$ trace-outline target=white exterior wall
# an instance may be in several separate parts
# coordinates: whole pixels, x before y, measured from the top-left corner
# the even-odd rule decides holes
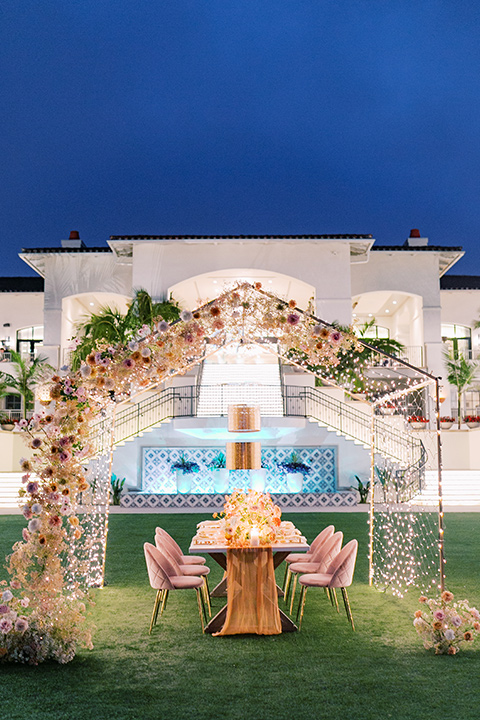
[[[317,314],[327,321],[336,320],[348,324],[351,320],[350,247],[348,241],[295,241],[271,240],[247,241],[227,240],[210,241],[181,240],[153,241],[134,241],[133,249],[132,286],[146,288],[155,299],[167,296],[171,287],[193,276],[238,267],[272,271],[298,278],[314,287],[317,301]]]
[[[423,298],[421,319],[418,307],[412,306],[414,322],[414,336],[420,339],[421,335],[420,328],[423,324],[423,343],[425,347],[426,364],[432,374],[441,376],[443,371],[441,336],[441,312],[439,282],[439,260],[436,252],[418,252],[404,250],[400,251],[391,251],[371,252],[369,263],[352,265],[352,290],[354,295],[376,291],[394,291],[418,295]]]
[[[6,292],[0,294],[0,340],[5,340],[10,337],[9,347],[16,350],[16,334],[18,330],[26,327],[37,326],[42,326],[44,323],[43,310],[43,293],[37,292],[26,292],[16,293]],[[10,327],[3,327],[5,323],[10,323]]]
[[[45,351],[49,356],[51,364],[55,366],[61,362],[60,353],[62,325],[62,303],[64,298],[77,294],[99,291],[124,295],[131,295],[131,266],[118,264],[113,254],[105,253],[65,253],[63,254],[53,254],[45,258],[45,288],[44,299]]]

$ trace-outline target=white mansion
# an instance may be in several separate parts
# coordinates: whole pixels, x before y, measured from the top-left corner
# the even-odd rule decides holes
[[[442,247],[431,244],[414,229],[406,241],[394,246],[378,245],[371,235],[227,236],[112,236],[103,247],[86,246],[75,231],[57,247],[26,249],[19,255],[39,277],[0,278],[0,342],[4,349],[1,370],[10,371],[9,350],[45,355],[54,367],[67,364],[75,327],[89,314],[108,304],[124,310],[135,289],[145,288],[155,300],[173,296],[182,308],[192,309],[214,298],[238,279],[261,283],[264,288],[285,299],[295,298],[298,307],[308,309],[324,321],[361,325],[371,322],[367,337],[390,337],[405,345],[404,360],[445,379],[443,351],[450,347],[474,360],[479,354],[480,331],[474,327],[480,316],[480,277],[446,274],[464,254],[461,247]],[[166,449],[174,447],[195,450],[222,446],[221,411],[209,410],[206,394],[203,407],[177,418],[168,426],[152,430],[147,448],[144,436],[115,451],[114,469],[117,475],[127,478],[126,487],[169,493],[154,486],[159,462],[166,462]],[[265,429],[264,450],[329,447],[338,449],[329,459],[333,475],[332,486],[349,488],[354,474],[361,474],[368,465],[359,448],[315,425],[315,431],[305,420],[282,417],[282,397],[276,407],[272,391],[268,393],[273,406],[263,410]],[[478,431],[461,430],[452,433],[463,448],[460,453],[445,448],[445,466],[455,470],[480,470],[473,440],[465,439]],[[278,366],[265,381],[241,376],[236,363],[223,359],[228,371],[217,361],[215,384],[274,385],[278,380]],[[442,406],[442,415],[456,415],[456,389],[441,380],[446,399]],[[181,386],[211,383],[206,367],[178,380]],[[479,390],[472,389],[464,395],[464,414],[480,412]],[[13,393],[0,400],[7,412],[19,407]],[[259,372],[265,358],[257,357],[242,363],[242,372],[252,364]],[[292,384],[310,384],[303,374],[290,372]],[[13,451],[12,464],[20,450]]]

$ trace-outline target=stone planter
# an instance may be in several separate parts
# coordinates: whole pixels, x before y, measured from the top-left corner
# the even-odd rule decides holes
[[[264,492],[266,481],[266,469],[249,469],[250,481],[250,487],[254,490],[258,492]]]
[[[453,423],[454,422],[442,422],[441,420],[440,424],[440,428],[443,430],[448,430],[452,427]]]
[[[385,416],[391,416],[395,414],[396,410],[395,408],[384,407],[382,410],[382,414]]]
[[[229,470],[225,469],[212,470],[214,486],[214,493],[223,493],[228,492],[229,484]]]
[[[13,431],[14,427],[15,427],[14,423],[5,423],[1,425],[2,430],[7,431]]]
[[[469,429],[474,429],[480,427],[480,423],[478,422],[467,422],[466,424]]]
[[[176,469],[176,480],[177,492],[182,494],[186,494],[191,492],[192,486],[192,473],[186,473],[180,469]]]
[[[295,493],[302,492],[303,486],[303,482],[304,478],[303,473],[299,472],[294,473],[290,472],[291,473],[286,473],[286,478],[287,488],[288,492]]]
[[[410,424],[411,428],[415,430],[421,430],[426,428],[427,423],[411,421]]]

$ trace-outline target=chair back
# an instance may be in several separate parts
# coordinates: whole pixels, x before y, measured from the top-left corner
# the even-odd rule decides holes
[[[327,540],[334,534],[335,530],[334,525],[329,525],[322,530],[315,538],[310,545],[309,554],[312,554],[318,550],[326,540]]]
[[[350,540],[333,560],[327,570],[327,574],[331,575],[331,579],[329,583],[329,587],[347,587],[351,585],[353,578],[357,554],[358,548],[358,540]]]
[[[155,535],[155,545],[157,549],[163,557],[163,565],[169,575],[180,576],[183,574],[176,557],[173,556],[170,550],[170,546],[160,535]]]
[[[311,561],[312,563],[319,563],[315,569],[315,573],[325,573],[330,564],[340,551],[343,540],[343,532],[338,531],[328,538],[315,554]]]
[[[164,566],[163,557],[160,551],[155,546],[147,542],[144,545],[144,550],[148,574],[151,587],[157,590],[170,590],[175,589],[169,579],[169,575]]]
[[[174,558],[177,563],[180,563],[183,554],[180,547],[173,538],[170,534],[160,527],[156,527],[155,536],[161,538],[161,543],[163,547],[167,548],[169,554]]]

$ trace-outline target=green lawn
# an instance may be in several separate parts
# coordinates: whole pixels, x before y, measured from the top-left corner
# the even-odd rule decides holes
[[[115,515],[111,517],[106,572],[107,586],[96,593],[94,650],[81,652],[65,667],[50,662],[37,667],[0,664],[0,714],[2,718],[29,720],[192,719],[265,720],[342,719],[412,718],[469,720],[480,716],[480,644],[453,657],[432,655],[424,650],[412,625],[413,612],[417,607],[418,592],[402,600],[374,591],[367,586],[367,516],[363,514],[309,514],[287,515],[311,540],[324,525],[332,523],[345,534],[345,541],[357,536],[360,546],[356,573],[350,596],[357,631],[353,633],[343,611],[337,616],[321,591],[308,594],[302,632],[269,637],[245,636],[215,638],[201,634],[194,592],[171,594],[165,615],[149,637],[148,628],[154,595],[148,583],[142,548],[144,540],[153,541],[154,528],[159,523],[174,535],[185,550],[200,515]],[[467,598],[480,608],[480,514],[446,515],[447,586],[460,599]],[[0,554],[3,558],[24,527],[20,517],[0,516]],[[211,586],[221,577],[219,568],[212,565]],[[218,610],[225,601],[216,598],[213,608]]]

